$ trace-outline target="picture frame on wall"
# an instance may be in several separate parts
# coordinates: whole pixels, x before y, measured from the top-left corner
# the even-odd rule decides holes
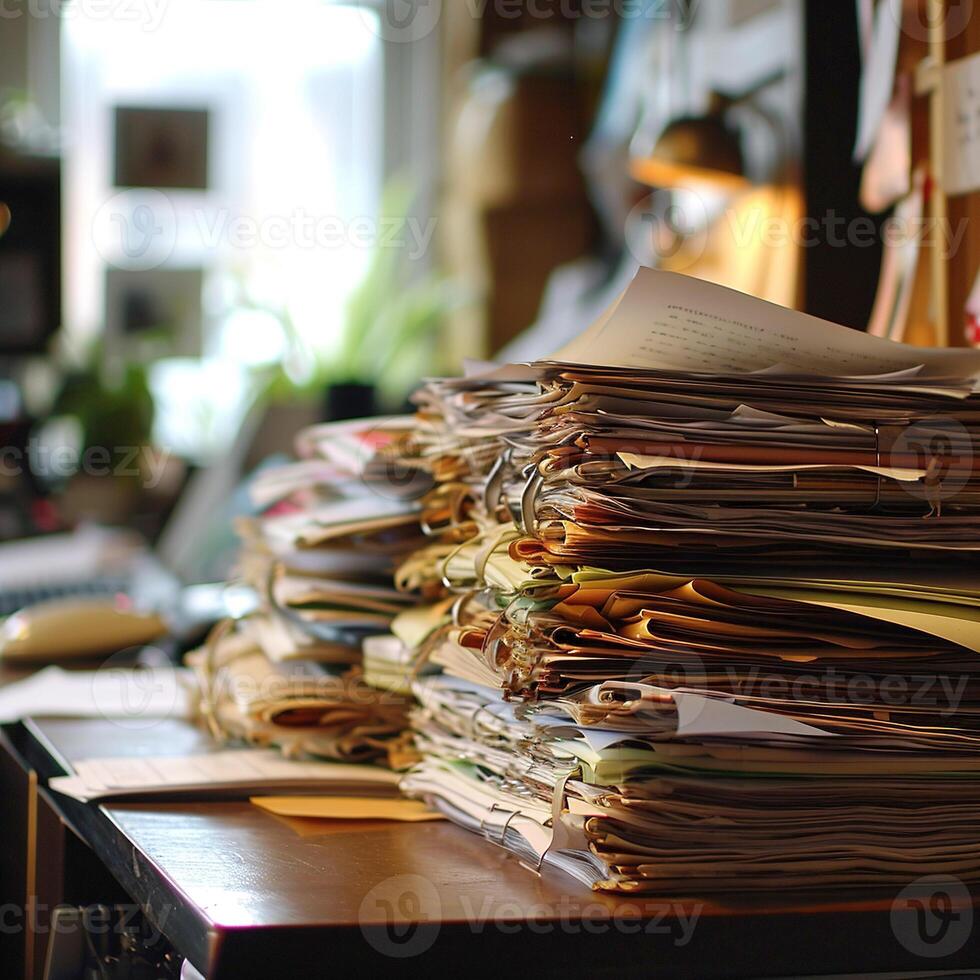
[[[132,356],[141,357],[165,354],[169,356],[200,357],[202,353],[204,271],[200,268],[160,268],[148,270],[137,270],[108,267],[105,273],[105,327],[107,348],[127,352]]]
[[[114,186],[119,187],[144,187],[195,190],[208,190],[210,112],[206,109],[117,106],[114,111]]]

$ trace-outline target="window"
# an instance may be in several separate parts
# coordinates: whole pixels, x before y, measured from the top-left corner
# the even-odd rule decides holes
[[[100,267],[203,266],[212,274],[244,274],[253,288],[271,301],[289,301],[299,329],[312,339],[327,339],[335,327],[346,292],[364,267],[365,257],[357,243],[358,219],[375,214],[382,177],[382,45],[369,8],[334,5],[313,0],[291,0],[288,18],[275,0],[174,0],[159,7],[140,5],[141,19],[105,20],[66,16],[63,25],[67,192],[71,326],[87,332],[99,328],[104,317]],[[206,109],[209,117],[208,189],[201,192],[163,189],[175,212],[156,216],[161,237],[171,238],[139,256],[119,232],[123,223],[101,220],[105,206],[136,210],[148,195],[112,187],[114,108],[121,107]],[[151,194],[148,204],[159,207],[159,198]]]
[[[249,362],[277,360],[285,342],[270,310],[287,310],[297,338],[310,349],[327,354],[340,331],[347,296],[365,270],[375,235],[378,202],[386,171],[411,165],[421,139],[435,156],[434,124],[437,101],[418,86],[437,66],[411,67],[420,46],[384,42],[379,27],[379,7],[312,0],[289,0],[288,17],[281,0],[164,0],[131,7],[132,16],[98,19],[64,8],[62,31],[62,80],[65,145],[65,306],[67,330],[78,339],[106,333],[114,349],[154,341],[160,354]],[[415,118],[401,112],[405,90],[412,91]],[[200,153],[206,153],[205,178],[200,174]],[[152,165],[140,168],[141,153]]]

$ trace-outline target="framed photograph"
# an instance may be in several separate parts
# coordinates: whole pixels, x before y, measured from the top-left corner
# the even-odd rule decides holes
[[[149,353],[159,349],[169,356],[199,357],[202,352],[202,310],[203,270],[199,268],[160,268],[149,270],[133,270],[110,267],[106,270],[105,287],[105,304],[106,348],[114,352]]]
[[[206,190],[208,186],[208,150],[209,112],[205,109],[117,107],[115,111],[114,184],[118,187],[143,187]]]

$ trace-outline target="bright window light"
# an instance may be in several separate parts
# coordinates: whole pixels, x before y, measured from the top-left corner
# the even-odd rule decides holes
[[[366,267],[382,177],[383,62],[376,15],[369,7],[304,0],[163,0],[136,5],[134,18],[94,18],[66,9],[63,33],[63,111],[66,135],[66,311],[69,330],[80,336],[96,336],[115,316],[106,307],[106,268],[203,268],[201,353],[249,363],[276,355],[279,333],[253,346],[255,317],[223,327],[236,311],[228,306],[228,290],[213,285],[233,279],[253,305],[288,310],[300,338],[314,350],[329,351],[340,329],[346,297]],[[207,190],[121,189],[114,186],[114,112],[116,107],[208,109],[209,166]],[[150,251],[131,250],[121,232],[154,237]]]

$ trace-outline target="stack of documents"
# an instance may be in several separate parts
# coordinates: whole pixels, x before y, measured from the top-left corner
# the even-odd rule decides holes
[[[976,809],[980,796],[980,600],[980,481],[973,462],[980,444],[980,352],[912,348],[877,339],[683,276],[644,270],[596,325],[550,360],[429,383],[420,393],[413,463],[436,482],[422,502],[422,526],[439,534],[405,561],[395,575],[399,585],[432,592],[441,582],[449,612],[420,637],[406,645],[442,674],[416,678],[413,725],[423,762],[402,780],[403,789],[518,855],[532,868],[556,865],[594,888],[665,893],[892,885],[932,872],[980,881]]]
[[[242,524],[241,575],[259,596],[258,608],[243,620],[221,624],[203,647],[187,656],[199,679],[203,714],[215,737],[240,739],[259,746],[274,746],[290,757],[308,756],[346,762],[374,762],[402,769],[412,760],[406,735],[410,690],[403,663],[396,683],[382,653],[374,645],[369,671],[362,662],[362,643],[387,636],[400,612],[413,614],[421,595],[397,590],[391,581],[395,568],[426,540],[421,531],[419,506],[412,497],[432,484],[429,478],[413,467],[404,482],[399,460],[411,429],[408,420],[395,418],[317,426],[298,435],[299,461],[261,473],[251,490],[262,516]]]
[[[260,619],[266,624],[262,647],[273,660],[301,659],[344,664],[359,656],[360,641],[366,636],[386,631],[393,617],[412,602],[392,586],[393,568],[424,541],[419,526],[419,508],[412,495],[425,489],[427,478],[400,481],[400,448],[408,436],[406,418],[392,418],[320,425],[300,433],[295,443],[303,459],[261,473],[250,489],[262,516],[239,524],[244,547],[240,562],[241,577],[262,597]]]
[[[199,649],[188,656],[201,681],[205,717],[218,737],[249,741],[252,745],[277,747],[286,757],[312,757],[349,762],[380,762],[400,769],[410,760],[404,735],[407,725],[408,698],[366,685],[359,667],[352,667],[339,674],[327,671],[321,665],[296,662],[280,665],[269,660],[251,636],[247,621],[240,631],[219,642],[213,655]]]

